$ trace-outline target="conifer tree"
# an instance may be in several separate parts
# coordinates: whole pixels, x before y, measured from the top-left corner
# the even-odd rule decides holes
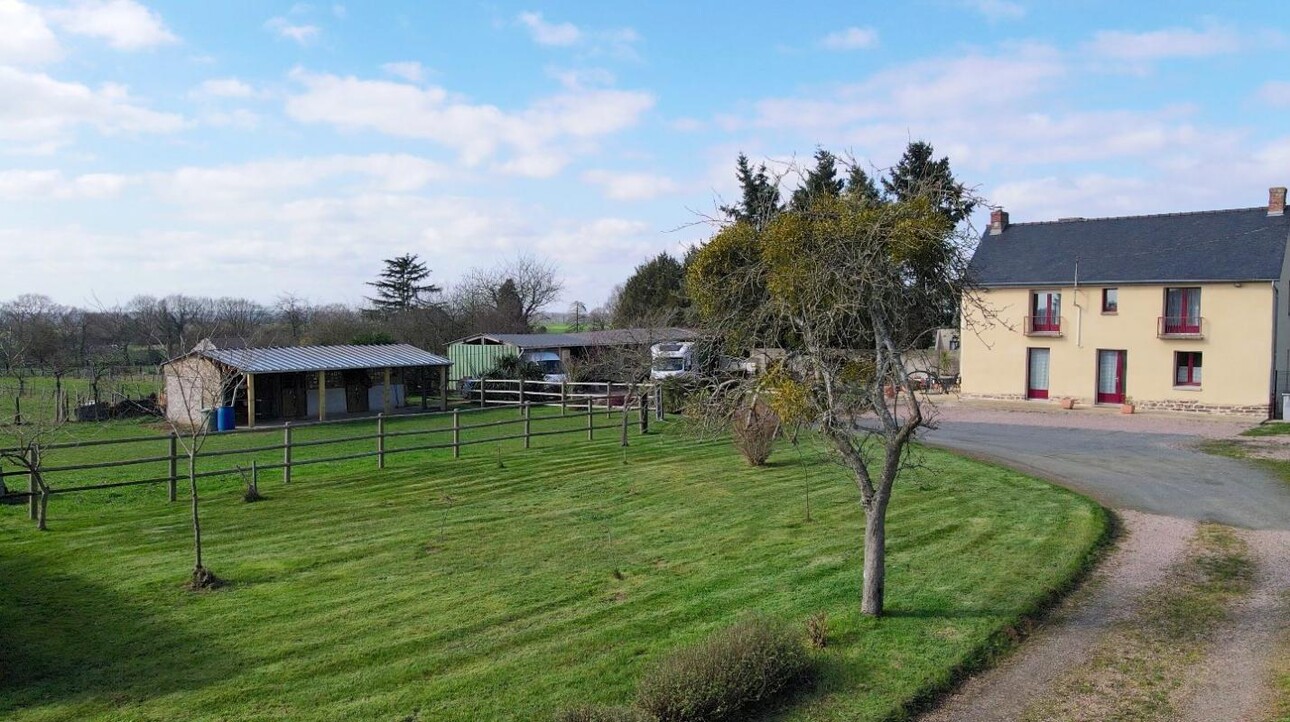
[[[803,180],[802,186],[795,190],[791,199],[791,207],[796,210],[805,210],[815,198],[840,196],[845,183],[838,175],[837,158],[829,151],[818,148],[814,156],[816,163],[815,167],[809,170]]]
[[[430,275],[430,270],[412,253],[384,260],[385,267],[376,281],[366,283],[376,289],[376,296],[367,298],[377,313],[387,313],[404,311],[429,305],[424,297],[428,294],[438,293],[441,289],[433,284],[423,283]]]
[[[736,176],[741,188],[741,199],[739,203],[719,208],[732,221],[744,221],[758,228],[762,227],[783,209],[777,184],[771,180],[764,163],[754,168],[745,154],[739,153],[736,165]]]

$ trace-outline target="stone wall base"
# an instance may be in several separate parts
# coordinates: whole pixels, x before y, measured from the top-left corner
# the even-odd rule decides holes
[[[1156,401],[1133,399],[1135,410],[1141,412],[1171,412],[1204,414],[1217,416],[1248,417],[1260,419],[1268,418],[1268,405],[1223,405],[1207,404],[1191,400],[1160,400]],[[1025,395],[1019,394],[977,394],[965,393],[959,395],[962,400],[999,401],[1026,401]],[[1087,407],[1094,404],[1091,399],[1076,398],[1074,398],[1076,408]],[[1053,396],[1046,401],[1050,404],[1058,405],[1063,397]]]

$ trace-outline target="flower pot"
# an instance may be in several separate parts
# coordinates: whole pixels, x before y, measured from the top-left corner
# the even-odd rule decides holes
[[[1133,414],[1135,411],[1135,405],[1131,403],[1123,403],[1121,406],[1121,414]]]
[[[1060,400],[1060,407],[1066,410],[1070,410],[1074,408],[1075,400],[1069,397],[1065,397]]]

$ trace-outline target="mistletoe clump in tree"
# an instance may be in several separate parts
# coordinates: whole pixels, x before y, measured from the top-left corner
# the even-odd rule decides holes
[[[931,425],[931,411],[909,380],[905,354],[924,345],[942,319],[916,310],[954,308],[958,302],[978,304],[965,276],[970,233],[959,222],[976,201],[958,184],[953,199],[944,194],[944,178],[931,176],[921,181],[911,178],[896,193],[876,200],[874,184],[866,180],[850,194],[841,184],[823,182],[759,226],[743,218],[726,226],[696,252],[687,276],[687,287],[705,328],[725,340],[728,352],[741,356],[762,345],[784,349],[785,360],[759,377],[716,385],[706,409],[724,419],[753,399],[767,402],[785,424],[813,427],[853,477],[866,515],[862,612],[879,616],[884,608],[886,516],[892,490],[918,429]]]

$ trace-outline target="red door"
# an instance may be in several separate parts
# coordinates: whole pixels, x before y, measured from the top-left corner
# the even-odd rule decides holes
[[[1032,348],[1028,350],[1027,367],[1027,398],[1034,399],[1047,399],[1049,394],[1049,364],[1050,360],[1049,349],[1045,348]]]
[[[1121,350],[1098,350],[1097,379],[1097,403],[1123,403],[1125,398],[1126,366],[1126,352]]]

